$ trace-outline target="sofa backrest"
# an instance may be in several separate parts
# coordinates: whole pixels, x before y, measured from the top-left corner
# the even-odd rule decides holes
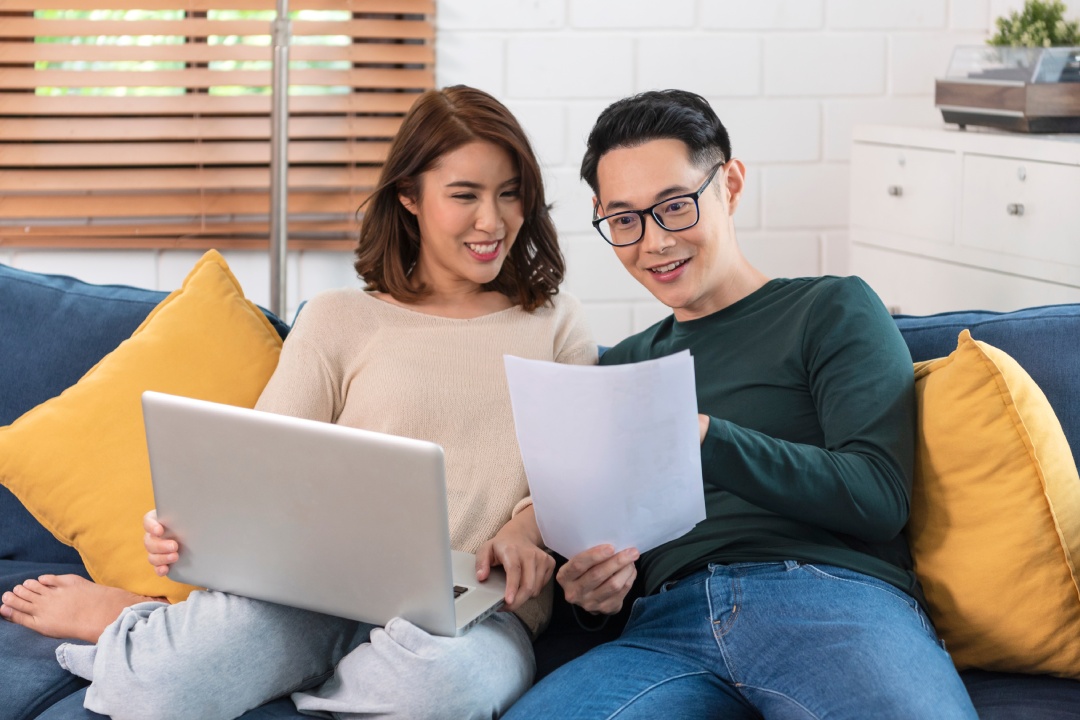
[[[0,388],[0,426],[9,425],[26,412],[75,384],[90,368],[132,334],[150,312],[169,293],[126,286],[89,284],[70,277],[35,273],[0,265]],[[0,559],[31,560],[42,562],[79,562],[78,554],[71,548],[61,544],[32,517],[5,487],[0,488]],[[271,313],[264,311],[283,338],[289,327]]]
[[[981,340],[1009,354],[1025,369],[1047,397],[1061,424],[1074,456],[1080,466],[1080,324],[1080,304],[1062,304],[1024,309],[1013,312],[968,311],[945,313],[921,317],[897,316],[895,320],[911,352],[914,362],[946,356],[955,350],[959,333],[966,327],[976,340]]]

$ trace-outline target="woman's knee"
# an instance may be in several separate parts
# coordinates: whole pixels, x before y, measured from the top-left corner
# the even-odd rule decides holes
[[[443,718],[489,718],[499,716],[530,687],[536,669],[528,636],[512,616],[489,620],[459,638],[445,638],[431,635],[404,620],[396,619],[372,635],[367,661],[353,669],[361,696],[373,692],[384,696],[395,712],[390,717],[414,720],[435,720]]]

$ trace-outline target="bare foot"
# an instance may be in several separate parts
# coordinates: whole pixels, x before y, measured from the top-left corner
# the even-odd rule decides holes
[[[120,589],[96,584],[76,575],[42,575],[37,580],[29,579],[1,596],[0,616],[10,621],[27,627],[45,636],[56,638],[71,638],[96,643],[104,629],[116,619],[124,608],[152,599]]]

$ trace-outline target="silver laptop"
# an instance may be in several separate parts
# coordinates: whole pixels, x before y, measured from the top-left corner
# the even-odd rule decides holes
[[[380,625],[400,616],[435,635],[460,635],[503,605],[505,574],[495,569],[485,583],[476,582],[474,555],[450,550],[443,450],[433,443],[147,391],[142,399],[153,486],[159,519],[181,546],[181,556],[169,576],[191,584]]]

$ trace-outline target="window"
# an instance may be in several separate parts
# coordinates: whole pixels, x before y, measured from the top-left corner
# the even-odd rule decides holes
[[[59,11],[34,0],[0,1],[0,245],[48,247],[263,247],[269,232],[271,38],[274,0],[114,0],[104,9],[99,0],[67,0]],[[434,86],[433,0],[291,0],[292,40],[290,52],[289,243],[295,249],[350,248],[355,238],[355,212],[374,184],[390,141],[418,92]]]

